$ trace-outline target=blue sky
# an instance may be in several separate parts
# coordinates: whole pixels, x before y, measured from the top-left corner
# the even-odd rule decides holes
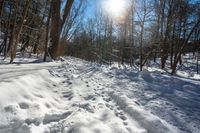
[[[98,0],[88,0],[88,6],[86,12],[87,17],[91,17],[94,16],[95,10],[96,10],[96,6],[98,2]]]
[[[86,18],[88,17],[92,17],[96,14],[95,13],[96,8],[100,8],[101,7],[97,5],[100,5],[100,2],[104,1],[102,0],[87,0],[88,4],[87,2],[87,8],[85,14],[86,14]],[[192,0],[189,2],[195,3],[200,1],[200,0]],[[76,0],[78,1],[80,0]]]

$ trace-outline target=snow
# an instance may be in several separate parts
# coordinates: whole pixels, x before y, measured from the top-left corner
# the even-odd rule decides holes
[[[159,118],[160,117],[155,116],[141,108],[142,107],[138,107],[136,103],[135,103],[130,100],[125,96],[117,94],[111,94],[111,97],[118,103],[121,108],[131,116],[137,120],[141,125],[142,126],[146,129],[148,129],[148,132],[159,133],[163,132],[168,133],[175,132],[175,131],[177,132],[175,128],[170,126],[169,124],[164,121]]]
[[[200,133],[200,81],[170,75],[157,68],[148,68],[141,72],[133,68],[112,66],[102,65],[71,57],[66,57],[56,62],[43,63],[26,58],[26,64],[23,59],[17,59],[15,64],[7,64],[6,60],[0,66],[0,129],[0,133],[76,133],[191,133]]]

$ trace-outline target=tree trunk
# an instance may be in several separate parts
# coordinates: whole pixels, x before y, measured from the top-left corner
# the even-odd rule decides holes
[[[38,35],[33,49],[33,54],[36,54],[38,50],[39,41],[40,39],[40,35]]]
[[[17,47],[20,37],[21,32],[24,24],[25,20],[28,10],[29,4],[30,4],[30,0],[27,0],[26,2],[25,9],[24,9],[22,21],[19,27],[19,29],[16,33],[16,40],[13,46],[13,43],[11,46],[11,56],[10,59],[11,57],[10,62],[11,64],[16,56],[16,51]]]
[[[44,55],[43,61],[45,62],[46,60],[47,54],[48,50],[47,52],[48,45],[49,39],[48,41],[49,35],[49,26],[51,15],[51,11],[52,5],[50,5],[50,8],[47,21],[46,32],[45,44]]]
[[[143,65],[143,34],[144,24],[142,24],[141,29],[140,42],[140,71],[142,71]]]
[[[74,1],[75,0],[67,0],[67,4],[65,6],[64,13],[61,21],[60,9],[61,11],[61,0],[52,0],[52,10],[51,15],[52,13],[51,29],[51,33],[50,33],[52,44],[50,51],[51,57],[56,60],[59,55],[59,50],[58,52],[59,48],[60,36],[62,29],[62,28],[68,15],[69,15],[70,10]]]
[[[14,12],[13,19],[14,17],[13,22],[13,24],[11,28],[11,34],[9,40],[8,48],[7,51],[7,55],[11,53],[11,48],[14,42],[15,34],[15,30],[17,15],[19,3],[19,0],[16,0]]]
[[[52,43],[51,49],[50,53],[53,59],[56,59],[58,55],[59,43],[60,35],[61,25],[60,10],[61,0],[52,0],[52,15],[51,30],[51,36],[50,34],[52,41],[51,39]]]
[[[0,0],[0,16],[2,16],[4,7],[4,0]]]
[[[166,29],[163,42],[162,41],[161,52],[161,69],[164,69],[165,67],[166,61],[168,57],[169,50],[169,46],[168,41],[169,43],[169,37],[171,30],[171,24],[173,15],[172,14],[173,10],[172,12],[173,4],[173,0],[169,1],[167,2],[169,2],[169,6],[170,8],[168,10],[167,20]]]
[[[170,66],[172,69],[173,63],[174,49],[174,45],[175,31],[175,23],[174,21],[173,28],[172,36],[171,45],[170,58]]]
[[[199,62],[198,64],[199,60],[199,51],[197,51],[197,59],[196,63],[197,69],[197,75],[199,72]]]
[[[190,32],[187,38],[184,42],[182,46],[177,55],[176,60],[175,58],[174,63],[172,69],[172,73],[173,75],[176,71],[176,68],[180,58],[181,58],[181,55],[189,40],[192,34],[196,28],[197,27],[198,27],[200,23],[200,19],[199,19]]]

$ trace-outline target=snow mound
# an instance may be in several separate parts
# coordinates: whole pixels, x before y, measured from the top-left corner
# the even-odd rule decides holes
[[[146,129],[149,133],[179,133],[179,130],[177,128],[170,125],[165,121],[161,119],[157,116],[154,115],[149,112],[148,112],[141,108],[143,107],[138,106],[136,102],[135,103],[128,98],[124,95],[122,95],[118,93],[110,92],[109,94],[124,111],[128,114],[134,119],[138,121],[140,125]]]
[[[127,68],[109,68],[109,66],[92,63],[75,58],[67,57],[57,62],[28,64],[0,65],[0,118],[0,133],[89,133],[178,133],[199,132],[199,114],[200,110],[199,106],[200,96],[199,82],[167,75],[166,73],[160,74],[160,71],[150,71],[145,70],[140,72]]]
[[[153,82],[153,78],[150,73],[147,69],[144,69],[144,70],[140,72],[141,77],[147,82]]]
[[[28,126],[32,124],[37,126],[41,124],[45,124],[63,119],[67,117],[70,113],[63,113],[62,107],[63,107],[61,100],[60,100],[58,95],[51,90],[53,84],[58,84],[55,78],[51,77],[48,70],[39,70],[34,73],[15,77],[11,78],[6,82],[0,82],[0,91],[1,89],[0,98],[0,133],[7,133],[11,132],[20,133],[26,133],[30,132],[30,127]]]

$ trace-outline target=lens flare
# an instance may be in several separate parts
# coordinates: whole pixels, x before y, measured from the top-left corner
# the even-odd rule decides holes
[[[125,14],[127,10],[129,2],[128,4],[128,0],[105,0],[102,2],[102,6],[104,10],[107,15],[114,19],[122,18]]]

